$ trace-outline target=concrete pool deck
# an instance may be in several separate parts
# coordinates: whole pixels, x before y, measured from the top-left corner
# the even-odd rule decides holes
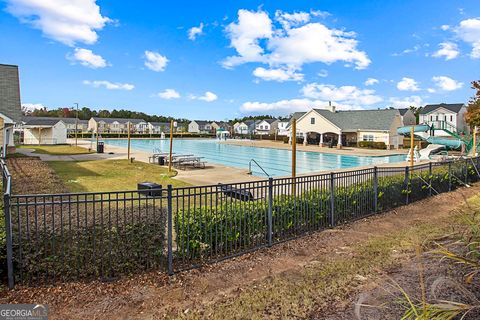
[[[173,178],[195,185],[208,185],[222,183],[230,183],[256,181],[267,179],[264,177],[257,177],[248,174],[246,169],[242,169],[210,163],[208,163],[205,169],[175,170],[179,173]],[[62,155],[35,154],[33,149],[17,149],[17,152],[30,156],[34,156],[38,157],[43,161],[77,161],[110,160],[127,159],[127,148],[105,144],[104,154]],[[392,155],[401,153],[405,153],[409,150],[374,150],[354,148],[348,148],[340,150],[328,148],[321,148],[317,146],[307,146],[299,145],[297,149],[300,151],[310,151],[330,153],[346,155],[365,156],[379,156]],[[257,147],[276,148],[288,149],[290,146],[282,142],[266,141],[251,141],[245,140],[241,141],[229,140],[221,143],[229,143],[241,145],[249,145]],[[148,158],[151,154],[147,152],[131,149],[131,157],[138,161],[148,163]],[[378,167],[403,167],[407,165],[406,162],[402,162],[386,164],[379,164]],[[90,140],[82,140],[78,139],[78,146],[89,149],[91,145]],[[337,172],[354,170],[368,168],[372,166],[359,167],[333,170],[327,172]],[[324,173],[327,171],[321,171],[302,174],[296,176],[305,176]],[[67,142],[72,145],[76,142],[70,138]]]

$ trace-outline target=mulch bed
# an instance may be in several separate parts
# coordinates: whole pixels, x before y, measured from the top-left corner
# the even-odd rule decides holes
[[[39,158],[35,157],[15,157],[7,159],[7,165],[12,176],[12,194],[35,194],[58,193],[68,192],[67,188],[63,182],[49,166]]]

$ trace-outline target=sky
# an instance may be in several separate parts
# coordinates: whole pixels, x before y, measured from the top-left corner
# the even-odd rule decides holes
[[[0,0],[0,63],[18,65],[20,71],[22,104],[29,108],[45,107],[49,108],[70,107],[75,103],[95,109],[129,109],[153,114],[193,119],[221,120],[255,114],[287,115],[292,112],[325,107],[330,101],[339,109],[370,109],[374,108],[420,106],[431,103],[466,103],[474,93],[469,82],[480,79],[480,8],[477,0],[453,1],[444,0],[325,1],[182,1]]]

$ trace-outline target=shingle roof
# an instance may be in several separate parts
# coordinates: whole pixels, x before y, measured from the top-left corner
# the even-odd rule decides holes
[[[331,111],[323,109],[314,109],[314,110],[336,126],[345,131],[368,130],[389,130],[395,116],[399,115],[399,111],[396,109],[363,110],[355,110],[331,112]]]
[[[165,126],[163,127],[168,128],[170,127],[170,123],[168,122],[150,122],[151,125],[157,127]]]
[[[278,120],[276,119],[272,119],[274,118],[270,119],[264,119],[264,121],[265,121],[270,124],[271,124],[276,121]]]
[[[53,126],[59,122],[62,121],[62,118],[48,117],[24,117],[22,121],[23,121],[25,126]]]
[[[404,116],[409,109],[407,108],[401,108],[403,109],[398,109],[398,112],[399,110],[401,116]]]
[[[442,103],[440,104],[435,104],[427,105],[422,108],[420,112],[420,114],[427,114],[439,108],[443,108],[449,110],[453,112],[458,113],[460,110],[464,105],[463,103],[449,104]]]
[[[141,122],[145,122],[145,120],[141,119],[122,118],[106,118],[96,117],[92,117],[96,122],[102,121],[109,124],[114,122],[118,122],[124,124],[128,123],[129,122],[132,124],[137,124]]]
[[[200,126],[204,126],[211,123],[211,122],[204,120],[192,120],[195,122]]]
[[[20,121],[22,116],[21,111],[20,91],[19,87],[19,83],[18,66],[0,64],[0,113],[11,119],[15,122]]]
[[[26,121],[35,119],[36,121],[43,120],[51,120],[53,119],[58,121],[59,120],[63,121],[66,124],[75,124],[76,118],[72,118],[54,117],[38,117],[28,116],[24,116],[21,121],[24,122],[28,122]],[[78,122],[78,124],[88,124],[88,120],[83,120],[79,119]]]

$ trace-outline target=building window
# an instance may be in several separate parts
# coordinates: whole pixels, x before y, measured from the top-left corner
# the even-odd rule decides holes
[[[363,141],[374,141],[374,136],[372,135],[363,135]]]
[[[439,119],[438,115],[436,115],[436,121],[440,120]]]
[[[453,115],[450,115],[450,122],[453,122]]]
[[[315,123],[315,118],[312,117],[311,120],[311,124],[314,125]]]
[[[431,114],[430,119],[430,121],[433,121],[433,116]]]

